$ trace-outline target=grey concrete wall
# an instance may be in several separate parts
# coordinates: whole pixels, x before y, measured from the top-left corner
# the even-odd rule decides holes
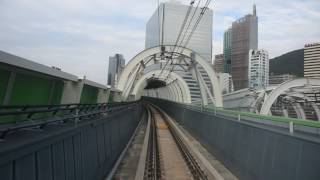
[[[61,100],[61,104],[65,104],[80,103],[81,93],[84,85],[83,81],[79,81],[75,82],[71,81],[65,81]]]
[[[320,140],[319,136],[308,136],[297,134],[290,134],[287,130],[283,131],[277,128],[272,128],[264,126],[260,126],[228,119],[222,116],[217,116],[213,113],[203,112],[197,110],[187,109],[184,105],[162,100],[148,99],[162,108],[182,125],[197,139],[220,161],[238,177],[241,179],[252,180],[299,180],[303,179],[310,180],[320,180],[320,171],[319,167],[320,161]]]
[[[8,135],[4,141],[0,143],[0,180],[89,180],[102,179],[108,174],[119,155],[126,145],[138,123],[142,111],[141,104],[118,112],[114,112],[105,117],[98,119],[85,121],[78,124],[69,123],[62,125],[52,125],[44,128],[43,131],[23,131]]]
[[[98,93],[97,102],[98,103],[107,103],[109,99],[110,91],[110,89],[99,89]]]

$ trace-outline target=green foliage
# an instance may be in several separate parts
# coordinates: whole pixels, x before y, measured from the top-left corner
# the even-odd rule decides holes
[[[270,74],[278,75],[283,74],[290,74],[295,75],[299,77],[303,77],[304,75],[304,51],[303,49],[299,49],[299,50],[292,51],[275,58],[271,59],[270,60]]]

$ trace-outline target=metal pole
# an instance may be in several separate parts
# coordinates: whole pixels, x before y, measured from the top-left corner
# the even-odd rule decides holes
[[[289,129],[290,133],[293,133],[294,131],[294,124],[291,120],[289,123]]]

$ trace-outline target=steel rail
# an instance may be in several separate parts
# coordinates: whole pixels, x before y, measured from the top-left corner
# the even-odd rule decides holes
[[[155,112],[150,111],[151,113],[151,121],[149,137],[148,150],[146,165],[146,169],[144,179],[152,180],[161,179],[161,165],[159,155],[159,151],[157,133],[157,129],[155,121],[154,114]],[[193,176],[194,180],[207,180],[208,178],[204,171],[203,171],[194,157],[180,136],[171,125],[168,121],[167,117],[166,117],[162,111],[152,105],[149,105],[149,110],[152,106],[155,110],[155,111],[159,113],[161,117],[167,125],[170,132],[189,170]],[[175,178],[173,177],[168,177],[171,178]]]
[[[171,125],[168,121],[167,117],[165,116],[163,112],[158,109],[157,110],[162,118],[166,123],[168,126],[168,128],[173,137],[173,138],[177,145],[188,167],[195,180],[206,180],[208,179],[207,176],[201,168],[198,163],[193,156],[179,135]]]
[[[154,114],[152,112],[151,115],[151,122],[150,124],[151,126],[149,134],[148,152],[147,154],[146,169],[144,177],[144,179],[153,180],[161,179],[161,166],[160,161],[159,148],[157,135],[157,131]]]

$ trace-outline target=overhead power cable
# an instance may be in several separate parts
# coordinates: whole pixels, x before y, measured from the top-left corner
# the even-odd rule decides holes
[[[191,17],[189,20],[187,27],[186,27],[181,40],[180,39],[180,44],[179,42],[178,47],[180,47],[183,42],[185,38],[187,33],[188,33],[188,30],[195,15],[199,8],[199,7],[201,0],[199,0],[196,7],[195,8]],[[171,72],[173,72],[175,65],[173,65],[170,71]],[[170,74],[168,74],[167,79],[169,75]]]
[[[159,30],[158,30],[159,32],[158,37],[159,35],[158,40],[160,46],[161,44],[161,29],[160,25],[161,27],[160,20],[160,0],[157,0],[158,6],[158,11],[157,9],[158,13],[158,24]]]
[[[167,66],[169,63],[169,61],[172,62],[172,58],[175,50],[180,40],[180,38],[185,27],[187,22],[190,15],[190,12],[193,6],[195,0],[191,0],[190,5],[191,6],[189,6],[184,19],[181,26],[176,40],[170,57],[165,64],[161,69],[161,71],[158,77],[162,74],[164,70]]]
[[[208,8],[208,6],[211,1],[212,0],[207,0],[205,5],[202,9],[198,18],[195,24],[192,29],[192,30],[185,43],[183,46],[184,47],[186,47],[188,44],[193,34],[197,28],[201,20],[205,13]]]
[[[210,5],[211,0],[207,0],[203,8],[202,8],[200,13],[189,35],[188,35],[186,40],[183,46],[181,47],[186,47],[188,44],[191,38],[198,26],[207,9],[208,9],[209,3]],[[167,74],[167,79],[172,71],[173,71],[174,67],[175,66],[173,66],[170,71],[168,75]],[[186,31],[181,42],[181,44],[182,44],[186,34],[187,34],[187,29]],[[191,21],[189,21],[189,23],[187,27],[189,30],[189,27],[191,23]],[[181,54],[183,50],[184,49],[180,49],[182,50],[178,53]],[[195,10],[193,16],[197,13],[196,12]],[[200,2],[199,1],[197,6],[198,6]]]

